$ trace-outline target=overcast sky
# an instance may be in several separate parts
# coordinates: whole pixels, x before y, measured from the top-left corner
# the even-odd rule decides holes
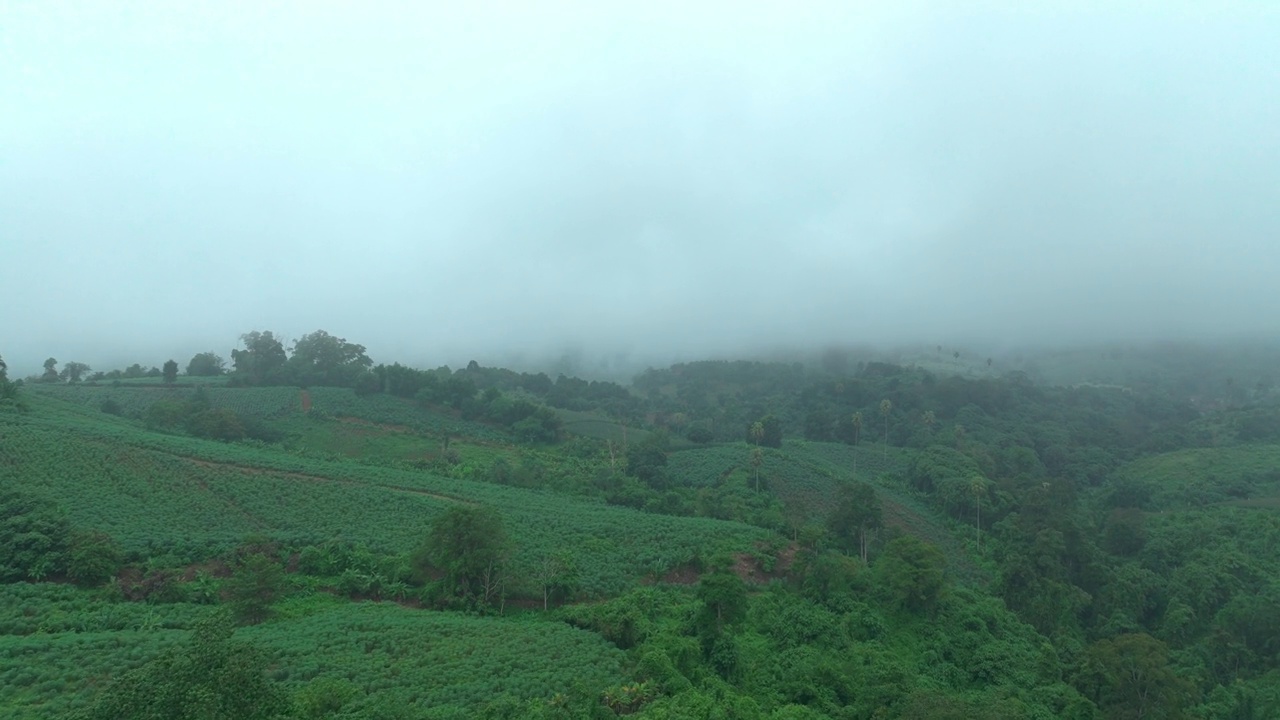
[[[374,360],[428,365],[539,356],[565,347],[642,359],[718,355],[786,344],[977,340],[999,343],[1201,337],[1280,330],[1280,3],[1047,3],[1013,12],[991,3],[827,2],[232,2],[0,2],[0,351],[18,376],[35,372],[46,355],[109,367],[215,350],[226,357],[244,331],[267,328],[290,339],[319,328],[366,345]]]

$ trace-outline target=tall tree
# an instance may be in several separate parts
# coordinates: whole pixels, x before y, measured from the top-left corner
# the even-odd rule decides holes
[[[51,357],[45,360],[43,364],[44,371],[41,377],[42,382],[57,382],[59,379],[59,374],[56,367],[58,362],[55,358]]]
[[[164,383],[171,384],[176,381],[179,367],[176,361],[171,359],[164,363],[162,372]]]
[[[889,399],[885,399],[880,402],[879,408],[884,420],[884,436],[883,457],[887,460],[888,437],[889,417],[892,410],[892,403]]]
[[[763,462],[763,451],[757,446],[751,450],[750,460],[755,472],[755,488],[758,493],[760,486],[760,469]]]
[[[970,478],[969,490],[974,499],[975,513],[976,543],[980,549],[981,537],[981,503],[987,492],[987,480],[979,475],[975,475]]]
[[[853,474],[857,475],[858,450],[861,432],[863,424],[863,416],[861,411],[855,411],[852,416],[852,425],[854,433],[854,440],[853,445],[854,449],[853,462]]]
[[[749,426],[748,434],[751,441],[754,444],[758,447],[760,444],[764,436],[764,428],[762,422],[756,421]]]
[[[772,414],[767,414],[760,421],[763,431],[761,438],[760,444],[767,447],[780,448],[782,444],[783,435],[781,422],[779,418]]]

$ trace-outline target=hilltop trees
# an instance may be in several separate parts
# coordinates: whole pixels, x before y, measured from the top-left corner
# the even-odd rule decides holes
[[[56,382],[59,378],[59,374],[56,367],[58,362],[56,358],[50,357],[45,360],[43,364],[44,371],[40,379],[44,382]]]
[[[58,374],[57,379],[65,382],[69,382],[73,383],[80,382],[84,375],[92,370],[87,364],[72,361],[65,364],[63,370]]]
[[[302,386],[320,385],[350,387],[355,385],[357,379],[373,365],[364,346],[349,342],[344,338],[336,337],[323,330],[318,330],[295,341],[292,352],[287,364],[289,373],[294,382]]]
[[[193,356],[187,365],[186,374],[190,376],[210,377],[222,375],[225,371],[225,362],[223,358],[211,351],[199,353]]]
[[[176,361],[171,359],[164,363],[162,372],[164,383],[171,384],[177,381],[178,370],[178,365]]]
[[[234,349],[230,352],[238,379],[247,384],[270,384],[282,380],[283,370],[288,358],[282,343],[269,331],[262,332],[254,331],[240,336],[245,349]]]

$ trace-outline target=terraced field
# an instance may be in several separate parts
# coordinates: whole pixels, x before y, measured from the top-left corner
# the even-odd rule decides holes
[[[746,550],[766,532],[740,523],[643,513],[577,497],[438,476],[431,473],[288,454],[274,448],[216,442],[147,432],[127,421],[50,398],[38,398],[38,411],[0,416],[0,480],[61,503],[77,526],[106,531],[134,555],[172,554],[193,562],[219,553],[253,532],[299,544],[337,538],[396,553],[407,552],[420,543],[431,521],[453,502],[489,504],[501,512],[515,545],[513,564],[518,569],[533,568],[546,555],[572,547],[581,572],[582,591],[589,596],[612,595],[649,573],[723,550]]]

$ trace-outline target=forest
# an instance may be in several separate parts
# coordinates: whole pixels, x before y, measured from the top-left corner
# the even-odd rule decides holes
[[[780,359],[705,360],[647,369],[628,383],[479,365],[427,368],[373,362],[364,346],[319,330],[289,342],[269,330],[244,333],[235,348],[105,370],[52,357],[28,374],[0,363],[0,715],[15,718],[480,718],[1011,719],[1015,718],[1245,720],[1280,717],[1280,395],[1272,381],[1280,347],[1132,345],[985,355],[939,345],[891,353],[837,348]]]

